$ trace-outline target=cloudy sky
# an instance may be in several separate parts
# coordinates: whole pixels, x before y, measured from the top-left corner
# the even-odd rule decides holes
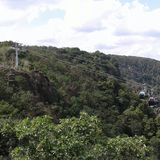
[[[20,42],[29,45],[50,45],[58,47],[79,47],[80,49],[92,52],[98,50],[108,54],[134,55],[155,58],[160,60],[160,0],[0,0],[0,41],[9,40]]]

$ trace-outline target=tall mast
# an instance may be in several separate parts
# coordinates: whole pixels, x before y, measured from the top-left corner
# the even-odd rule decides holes
[[[15,59],[16,63],[15,64],[15,68],[17,69],[19,64],[18,53],[18,44],[16,42],[15,47],[15,51],[16,55]]]

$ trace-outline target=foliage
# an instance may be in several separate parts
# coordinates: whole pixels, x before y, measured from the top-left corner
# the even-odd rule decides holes
[[[7,119],[1,118],[0,121],[0,156],[3,160],[3,158],[6,159],[7,157],[11,157],[9,156],[11,151],[16,147],[18,143],[18,139],[17,139],[14,127],[16,123],[15,121],[14,123],[12,119]]]
[[[160,93],[159,87],[160,81],[160,72],[158,69],[160,66],[160,65],[159,61],[147,58],[143,58],[130,56],[120,56],[110,55],[113,60],[118,62],[118,65],[121,72],[121,75],[125,77],[128,80],[132,80],[132,83],[133,83],[134,80],[137,84],[137,82],[141,84],[145,83],[153,88],[155,93],[158,94]],[[134,84],[130,84],[132,85]],[[136,87],[135,85],[134,87]]]
[[[149,150],[145,144],[145,139],[142,137],[132,137],[134,138],[127,137],[123,138],[118,137],[110,139],[109,139],[107,143],[107,150],[109,150],[108,155],[109,158],[107,159],[118,160],[141,160],[146,160],[147,158],[147,152],[149,152]]]
[[[148,149],[145,145],[144,138],[139,137],[129,138],[120,138],[120,137],[108,139],[104,136],[102,140],[102,132],[99,120],[94,116],[90,116],[85,113],[81,113],[80,118],[76,118],[66,119],[61,120],[60,124],[56,125],[53,124],[51,118],[47,116],[42,117],[38,117],[32,120],[26,119],[19,123],[15,128],[17,137],[21,143],[20,146],[16,147],[12,152],[12,156],[14,160],[25,159],[39,160],[40,156],[42,160],[54,159],[57,160],[59,159],[64,160],[69,160],[73,159],[82,160],[90,159],[94,160],[101,159],[111,160],[111,159],[115,160],[134,159],[143,160],[147,158]]]
[[[131,138],[137,135],[147,137],[147,143],[154,148],[154,154],[156,158],[159,157],[158,148],[159,150],[159,124],[153,109],[148,107],[146,100],[141,101],[135,93],[139,89],[137,84],[145,82],[151,85],[155,84],[159,84],[159,73],[157,70],[160,62],[151,60],[131,57],[117,57],[104,54],[98,51],[91,53],[82,51],[78,48],[62,48],[39,46],[27,46],[20,48],[20,52],[19,59],[20,61],[18,69],[14,69],[14,55],[13,51],[10,47],[14,45],[14,42],[0,42],[0,116],[4,121],[9,120],[19,124],[15,127],[11,126],[11,134],[4,131],[4,138],[0,140],[2,146],[10,145],[10,147],[3,147],[7,156],[9,156],[11,146],[12,150],[16,143],[16,147],[12,153],[15,157],[20,155],[20,160],[26,156],[34,156],[33,152],[28,152],[27,148],[34,151],[36,156],[50,156],[50,154],[46,155],[48,151],[54,150],[57,156],[64,157],[65,152],[70,157],[83,155],[87,159],[108,159],[104,156],[110,156],[106,149],[109,142],[114,143],[114,148],[120,144],[113,138],[117,137],[122,146],[119,150],[134,153],[132,149],[136,149],[131,144],[132,139],[139,148],[141,144],[137,144],[136,140]],[[102,122],[101,126],[96,127],[100,123],[93,118],[93,122],[88,115],[86,121],[71,117],[80,117],[80,111],[84,111],[91,115],[96,115]],[[131,145],[131,150],[124,149],[122,144],[124,144],[123,139]],[[58,125],[51,123],[51,118],[47,117],[42,117],[34,118],[34,117],[46,115],[51,116]],[[36,149],[38,144],[44,145],[45,153]],[[78,130],[82,126],[85,136],[80,137],[82,133]],[[121,151],[114,155],[121,157]],[[45,148],[48,144],[52,146],[49,149]],[[13,141],[18,139],[18,144]],[[157,94],[159,90],[156,85]],[[93,134],[88,134],[89,130]],[[125,138],[130,135],[129,139]],[[90,122],[93,126],[89,126]],[[13,145],[9,142],[14,142]],[[59,121],[63,118],[65,120]]]

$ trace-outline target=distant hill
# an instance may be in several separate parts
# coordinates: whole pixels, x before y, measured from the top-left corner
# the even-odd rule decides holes
[[[146,84],[155,90],[156,94],[159,94],[160,92],[160,86],[159,88],[160,82],[160,69],[159,71],[160,65],[160,61],[159,61],[152,59],[139,57],[129,56],[124,56],[112,55],[110,56],[118,62],[120,72],[122,77],[126,78],[125,79],[130,81],[130,80],[134,83],[138,83],[139,86],[145,83]]]

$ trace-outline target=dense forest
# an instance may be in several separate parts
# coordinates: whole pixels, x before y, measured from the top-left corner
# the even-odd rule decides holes
[[[155,60],[133,57],[129,57],[106,55],[98,51],[91,53],[82,51],[78,48],[61,48],[41,46],[19,46],[19,66],[15,69],[15,56],[14,41],[0,42],[0,158],[3,160],[7,159],[20,160],[84,160],[155,160],[160,159],[160,118],[148,104],[146,99],[141,100],[133,88],[128,85],[128,82],[134,81],[135,85],[140,85],[144,83],[157,87],[157,94],[160,74],[158,68],[160,62]]]
[[[160,94],[160,86],[159,88],[160,82],[160,69],[159,71],[160,66],[160,62],[156,60],[152,59],[139,57],[127,56],[123,56],[111,55],[111,57],[117,60],[119,65],[119,70],[120,68],[121,74],[122,76],[129,81],[132,81],[133,84],[133,81],[141,85],[141,87],[143,83],[147,83],[146,84],[154,89],[155,94]]]

